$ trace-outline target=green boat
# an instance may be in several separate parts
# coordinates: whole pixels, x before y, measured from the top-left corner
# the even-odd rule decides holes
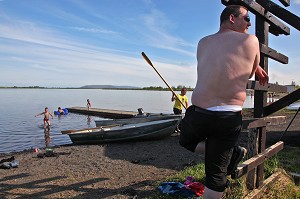
[[[134,123],[128,124],[115,124],[93,128],[88,129],[76,130],[72,130],[62,131],[63,134],[68,134],[71,140],[74,144],[100,144],[113,142],[136,141],[140,141],[155,140],[164,138],[169,136],[173,133],[180,121],[182,117],[175,117],[172,119],[158,120],[154,121]]]
[[[143,123],[153,121],[163,120],[172,119],[182,120],[182,115],[168,114],[150,114],[148,115],[137,115],[136,117],[125,119],[112,119],[96,120],[95,122],[97,127],[99,127],[109,125],[121,125],[139,123]]]

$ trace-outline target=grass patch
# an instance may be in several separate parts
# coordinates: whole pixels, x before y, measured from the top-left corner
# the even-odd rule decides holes
[[[278,157],[276,155],[272,157],[271,158],[266,160],[264,166],[264,179],[266,179],[272,175],[279,167],[280,164],[279,161]]]
[[[285,146],[284,149],[277,154],[278,159],[280,163],[280,167],[289,172],[291,172],[300,173],[300,148],[298,147]]]
[[[281,178],[277,181],[269,186],[262,198],[280,198],[285,199],[296,198],[300,198],[300,186],[296,186],[291,178],[284,174],[285,171],[290,172],[300,173],[300,147],[295,147],[285,146],[283,150],[276,155],[269,159],[265,161],[264,169],[265,179],[272,175],[275,172],[281,169],[283,174]],[[199,182],[205,182],[205,168],[203,163],[193,166],[194,167],[189,167],[173,176],[171,176],[164,181],[184,182],[187,176],[194,176],[195,180]],[[229,179],[231,183],[230,187],[226,189],[222,198],[225,199],[239,199],[244,197],[249,191],[245,185],[245,177],[241,177],[241,178],[235,181],[230,178]],[[157,191],[155,191],[152,196],[146,198],[149,199],[182,199],[186,197],[163,195]],[[159,181],[155,186],[158,187],[160,183]]]

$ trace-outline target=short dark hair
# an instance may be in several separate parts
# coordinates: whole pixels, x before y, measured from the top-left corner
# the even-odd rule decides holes
[[[226,6],[226,7],[222,12],[220,16],[220,24],[221,24],[229,19],[229,17],[232,13],[235,17],[237,17],[241,14],[240,9],[241,8],[245,8],[246,10],[248,9],[243,6],[239,5],[228,5],[230,6]]]

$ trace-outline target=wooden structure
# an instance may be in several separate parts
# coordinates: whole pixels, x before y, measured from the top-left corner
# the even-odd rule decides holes
[[[270,84],[263,86],[259,85],[258,81],[249,81],[247,87],[249,89],[254,89],[254,113],[253,118],[259,119],[249,124],[249,128],[255,128],[250,130],[250,134],[255,137],[252,141],[254,150],[248,160],[243,163],[233,177],[237,178],[247,173],[247,188],[254,190],[251,198],[258,198],[259,192],[257,189],[263,188],[266,180],[264,180],[264,163],[265,159],[270,157],[275,154],[283,148],[283,142],[278,142],[266,149],[266,127],[268,123],[266,117],[279,110],[300,99],[300,89],[298,89],[277,101],[267,105],[267,92],[285,92],[288,90],[285,86]],[[268,74],[268,57],[283,64],[288,64],[288,57],[269,47],[268,40],[269,33],[277,36],[290,34],[290,29],[283,21],[299,31],[300,29],[300,18],[282,7],[269,0],[221,0],[222,4],[226,5],[235,4],[241,5],[245,7],[256,16],[255,23],[255,33],[260,43],[260,65]],[[290,0],[278,0],[286,7],[290,5]],[[284,122],[269,118],[269,122],[277,123]],[[256,76],[254,80],[259,80]]]
[[[90,108],[89,110],[85,107],[69,107],[71,108],[67,108],[69,112],[78,113],[87,115],[91,115],[103,117],[107,118],[120,119],[127,118],[131,118],[137,115],[138,113],[139,112],[130,111],[114,110],[108,109]]]

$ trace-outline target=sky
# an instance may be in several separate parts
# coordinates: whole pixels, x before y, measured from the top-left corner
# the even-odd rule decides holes
[[[181,85],[194,87],[196,82],[196,49],[199,39],[207,35],[216,33],[219,28],[219,16],[224,7],[219,0],[107,0],[0,0],[0,86],[32,86],[55,87],[78,87],[86,85],[115,85],[144,87],[153,86],[167,87],[157,74],[140,55],[144,51],[161,75],[170,86],[176,86]],[[281,84],[289,84],[293,81],[300,85],[300,46],[300,32],[289,25],[291,32],[290,36],[281,35],[277,37],[270,34],[268,46],[289,57],[289,64],[285,65],[274,61],[269,61],[269,70],[270,82],[277,82]],[[291,0],[291,5],[285,8],[300,17],[300,0]],[[254,34],[254,16],[250,15],[252,23],[249,33]],[[276,4],[284,6],[277,0],[273,0]]]

